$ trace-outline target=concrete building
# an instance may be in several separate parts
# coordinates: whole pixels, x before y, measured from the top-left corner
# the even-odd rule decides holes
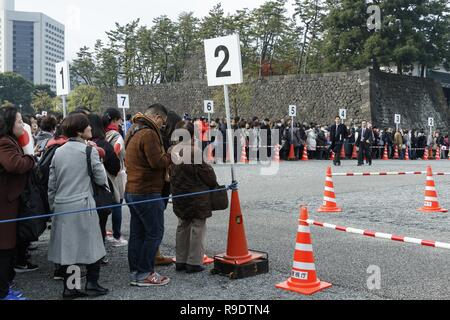
[[[23,12],[15,11],[15,5],[14,0],[0,0],[0,72],[14,72],[20,74],[25,78],[35,84],[47,84],[51,86],[52,90],[56,91],[56,84],[55,63],[65,60],[65,29],[64,25],[49,17],[42,13],[30,12]]]

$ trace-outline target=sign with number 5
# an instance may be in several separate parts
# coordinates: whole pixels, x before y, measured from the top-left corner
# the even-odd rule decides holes
[[[207,40],[204,41],[205,49],[205,54],[208,82],[208,86],[215,86],[235,84],[239,84],[243,82],[243,78],[242,61],[239,34]]]

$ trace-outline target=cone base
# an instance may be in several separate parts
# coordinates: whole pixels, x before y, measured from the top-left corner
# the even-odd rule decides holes
[[[439,213],[447,213],[448,211],[447,209],[441,208],[436,208],[432,209],[425,207],[423,207],[418,209],[419,212],[430,213],[436,212]]]
[[[318,280],[318,282],[317,286],[311,288],[307,288],[307,287],[303,288],[295,286],[290,285],[289,280],[284,282],[277,285],[276,284],[276,288],[281,289],[287,291],[298,293],[304,295],[312,295],[316,293],[332,287],[332,284],[325,282],[320,282],[320,280]]]
[[[213,263],[214,263],[214,259],[211,258],[205,255],[204,257],[203,264],[204,265],[209,265]],[[174,258],[172,259],[173,263],[176,263],[176,258]]]
[[[236,265],[243,265],[256,260],[263,258],[265,255],[264,253],[251,252],[250,251],[248,256],[240,257],[232,257],[227,255],[226,253],[215,256],[215,259],[225,264]]]
[[[342,208],[337,207],[335,208],[330,208],[322,206],[323,207],[320,207],[317,211],[317,212],[322,213],[337,213],[342,212]]]

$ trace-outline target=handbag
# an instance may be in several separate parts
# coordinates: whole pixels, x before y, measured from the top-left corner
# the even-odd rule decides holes
[[[113,195],[107,185],[98,185],[94,180],[92,166],[91,161],[92,147],[87,145],[86,154],[87,160],[88,172],[91,182],[93,189],[94,195],[94,199],[96,203],[97,208],[102,207],[110,206],[115,204]]]
[[[218,186],[215,188],[211,189],[211,191],[216,190],[221,190],[219,191],[215,191],[210,193],[211,210],[214,211],[220,211],[228,209],[229,206],[228,191],[225,186]]]

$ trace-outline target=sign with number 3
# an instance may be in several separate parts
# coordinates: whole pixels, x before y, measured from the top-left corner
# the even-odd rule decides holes
[[[215,86],[235,84],[239,84],[243,82],[242,58],[241,57],[240,42],[239,35],[234,35],[207,40],[204,41],[205,49],[206,66],[207,70],[208,86]]]

